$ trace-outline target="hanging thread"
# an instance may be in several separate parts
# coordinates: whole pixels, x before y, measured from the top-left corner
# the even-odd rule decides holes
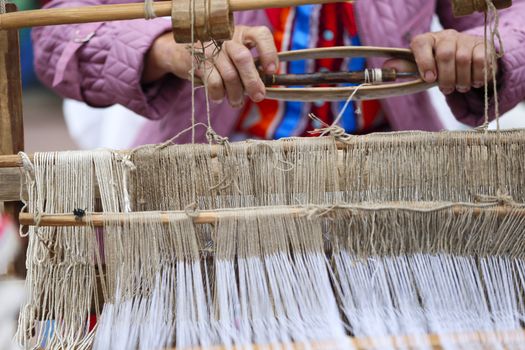
[[[504,49],[500,33],[499,32],[499,15],[497,9],[491,0],[486,0],[486,10],[484,14],[484,54],[485,58],[484,65],[484,122],[478,129],[486,131],[488,130],[489,122],[489,107],[490,103],[489,98],[489,69],[491,69],[493,94],[494,100],[494,111],[496,122],[496,127],[499,132],[500,127],[499,120],[499,103],[497,81],[497,60],[504,56]],[[499,50],[496,50],[496,39],[498,40]]]

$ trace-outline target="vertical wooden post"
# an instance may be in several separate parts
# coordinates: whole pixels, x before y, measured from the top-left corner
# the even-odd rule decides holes
[[[0,30],[0,155],[11,154],[15,154],[24,150],[23,114],[22,113],[22,93],[19,39],[17,30]],[[20,206],[19,202],[9,202],[4,204],[4,211],[16,220]],[[16,5],[8,3],[6,7],[8,12],[12,12],[16,11]]]

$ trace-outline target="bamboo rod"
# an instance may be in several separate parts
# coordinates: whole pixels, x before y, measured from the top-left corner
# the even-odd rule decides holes
[[[386,203],[379,206],[355,205],[344,205],[333,208],[326,206],[326,211],[352,209],[349,213],[353,214],[355,210],[367,211],[388,210],[394,209],[399,210],[408,210],[418,212],[428,212],[438,210],[452,210],[454,215],[460,215],[467,212],[477,215],[492,211],[499,216],[514,215],[525,216],[525,207],[519,207],[496,205],[474,205],[462,203],[455,204],[451,203],[440,205],[436,204],[432,207],[428,207],[428,202],[395,202],[393,203]],[[225,217],[251,215],[262,212],[269,215],[285,215],[296,216],[309,214],[311,209],[307,207],[289,206],[264,206],[260,207],[239,208],[199,211],[190,216],[195,224],[212,224]],[[50,214],[42,213],[39,217],[39,226],[56,227],[86,226],[103,227],[107,224],[121,224],[127,222],[129,217],[128,213],[95,213],[88,213],[81,218],[69,213]],[[134,212],[135,215],[152,215],[157,214],[163,224],[168,224],[173,220],[173,216],[185,214],[185,211],[153,211],[151,212]],[[36,225],[36,217],[30,213],[20,213],[19,218],[20,224],[30,226]]]
[[[145,18],[144,3],[140,3],[119,4],[90,6],[70,8],[55,8],[36,10],[31,10],[5,14],[0,15],[0,29],[8,29],[54,25],[125,20]],[[241,11],[296,6],[307,4],[318,4],[340,2],[347,2],[343,0],[235,0],[230,0],[230,7],[231,11]],[[155,12],[158,17],[171,16],[172,1],[156,1],[153,6]]]
[[[11,155],[0,155],[0,169],[5,168],[18,168],[23,166],[22,160],[20,156],[16,154]],[[218,150],[224,146],[213,144],[215,145],[211,145],[210,154],[212,158],[215,158],[219,152]],[[346,146],[340,142],[336,142],[336,146],[338,150],[343,150]],[[120,150],[114,152],[125,154],[131,152],[131,150]],[[32,163],[34,160],[34,154],[27,154]],[[0,185],[2,184],[0,180]]]
[[[444,344],[453,344],[465,347],[470,347],[475,348],[480,346],[484,349],[488,349],[495,340],[505,342],[504,349],[520,346],[525,333],[523,329],[512,329],[508,330],[488,331],[453,332],[444,334],[436,334],[432,333],[426,334],[373,337],[345,337],[350,348],[358,350],[377,350],[386,348],[415,350],[421,348],[422,344],[428,346],[433,350],[440,350],[445,349]],[[313,350],[336,349],[341,348],[341,341],[329,340],[323,341],[314,341],[307,344],[303,344],[298,342],[290,344],[268,344],[263,345],[253,344],[249,346],[236,346],[229,348],[222,346],[216,346],[207,348],[211,350],[224,350],[229,349],[240,350],[244,350],[249,348],[255,350],[278,349],[286,349],[299,350],[308,349]],[[202,348],[192,348],[192,350],[202,350]],[[166,349],[169,350],[179,350],[176,348]]]

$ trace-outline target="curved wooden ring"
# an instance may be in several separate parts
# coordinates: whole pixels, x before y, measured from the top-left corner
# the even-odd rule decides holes
[[[175,41],[179,43],[206,42],[213,40],[218,41],[222,41],[232,39],[234,27],[233,15],[230,10],[228,0],[178,0],[172,2],[172,25]],[[192,11],[194,11],[194,21],[193,25],[194,31],[192,41]]]
[[[346,100],[349,96],[355,92],[354,99],[366,100],[398,96],[420,92],[428,89],[436,85],[427,83],[420,79],[403,82],[358,87],[354,86],[350,87],[322,87],[300,88],[266,88],[266,97],[270,99],[293,101],[313,102],[318,100],[333,101]],[[414,62],[414,57],[410,49],[394,48],[372,47],[361,46],[363,47],[339,47],[308,49],[283,52],[278,55],[281,62],[295,61],[309,59],[332,58],[373,57],[377,57],[398,58]]]

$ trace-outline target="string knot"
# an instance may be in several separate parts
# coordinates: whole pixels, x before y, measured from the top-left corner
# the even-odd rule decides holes
[[[155,18],[157,17],[154,10],[153,4],[154,0],[145,0],[144,3],[144,10],[145,18],[146,20],[150,20]]]
[[[338,141],[348,144],[353,136],[349,134],[340,126],[336,124],[329,125],[325,123],[312,113],[310,113],[309,116],[311,119],[316,120],[323,124],[325,127],[315,129],[308,132],[311,134],[322,136],[328,135],[332,137]]]
[[[476,195],[474,198],[475,202],[480,203],[487,203],[485,204],[494,203],[503,206],[512,206],[516,204],[516,203],[511,196],[505,193],[498,191],[495,196],[487,195]]]
[[[185,213],[188,217],[193,218],[197,217],[199,215],[198,211],[198,207],[196,202],[192,202],[185,207],[184,210]]]
[[[136,170],[136,166],[131,160],[131,156],[132,155],[128,154],[124,156],[123,156],[121,160],[122,163],[126,170],[130,171],[134,171]]]
[[[209,125],[206,132],[207,141],[221,145],[225,145],[229,144],[229,140],[228,137],[225,137],[221,136],[214,131]]]
[[[310,220],[320,217],[324,216],[336,209],[337,205],[326,206],[310,204],[305,207],[306,215],[307,219]]]

